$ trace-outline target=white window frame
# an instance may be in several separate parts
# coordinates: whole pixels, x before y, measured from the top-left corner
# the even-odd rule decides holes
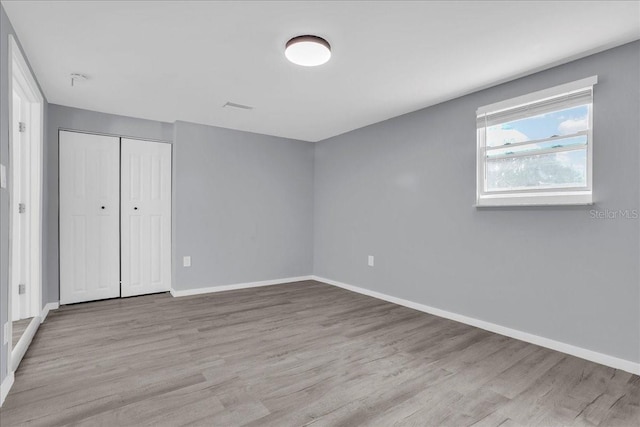
[[[526,189],[491,191],[486,191],[486,168],[487,164],[486,149],[486,126],[477,125],[477,160],[476,207],[507,206],[565,205],[588,205],[593,204],[592,184],[593,134],[593,87],[597,82],[597,75],[587,78],[488,105],[478,108],[477,113],[477,120],[486,115],[518,108],[541,101],[560,97],[590,88],[592,101],[589,110],[589,129],[585,132],[587,139],[586,149],[587,153],[587,163],[586,172],[587,183],[586,187],[561,188],[561,186],[542,189]],[[532,113],[532,117],[538,113]]]

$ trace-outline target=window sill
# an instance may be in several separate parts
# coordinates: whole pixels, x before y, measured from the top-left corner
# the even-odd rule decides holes
[[[566,193],[552,193],[497,195],[492,195],[479,197],[474,207],[478,208],[489,207],[548,206],[584,206],[593,205],[592,192],[584,192]]]

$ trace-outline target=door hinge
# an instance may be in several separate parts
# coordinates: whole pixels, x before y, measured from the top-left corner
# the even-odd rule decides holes
[[[25,203],[19,203],[18,210],[19,213],[25,213],[26,209],[26,207]]]
[[[26,285],[24,284],[19,284],[18,290],[20,295],[25,294],[26,292]]]
[[[19,132],[25,132],[26,130],[26,123],[22,122],[17,123],[19,124]]]

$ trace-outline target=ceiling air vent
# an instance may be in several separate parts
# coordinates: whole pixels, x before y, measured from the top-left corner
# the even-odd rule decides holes
[[[223,106],[223,108],[236,108],[246,110],[251,110],[254,108],[251,106],[246,105],[230,102],[226,102]]]

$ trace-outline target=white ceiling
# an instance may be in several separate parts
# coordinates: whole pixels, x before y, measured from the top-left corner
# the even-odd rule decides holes
[[[310,141],[316,141],[453,98],[563,62],[640,38],[640,3],[636,1],[569,2],[530,1],[410,2],[394,1],[294,2],[80,1],[2,1],[49,102],[115,114],[166,121],[182,120]],[[311,33],[326,38],[332,45],[332,59],[321,67],[309,68],[293,65],[284,58],[284,45],[290,37]],[[70,73],[85,73],[90,79],[70,87]],[[253,110],[221,108],[227,101],[254,106]]]

